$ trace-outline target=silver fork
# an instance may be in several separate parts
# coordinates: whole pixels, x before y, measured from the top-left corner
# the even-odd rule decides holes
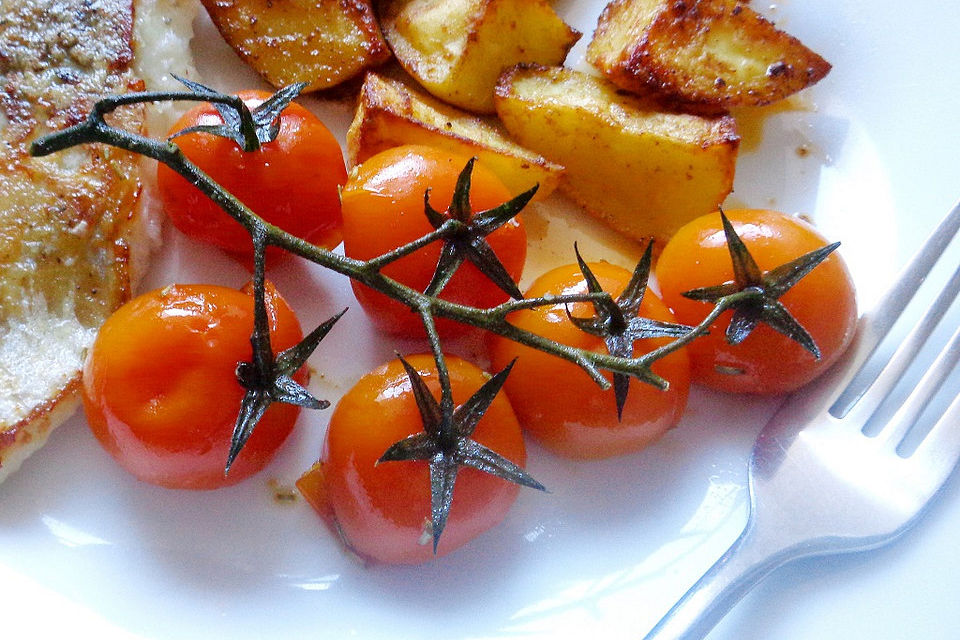
[[[914,451],[906,457],[897,452],[900,444],[960,357],[960,329],[956,332],[884,428],[872,438],[862,430],[910,364],[956,296],[960,285],[959,267],[921,321],[910,332],[877,376],[863,368],[960,227],[960,202],[941,223],[874,310],[860,319],[854,343],[842,361],[824,376],[789,398],[764,428],[754,446],[749,469],[750,512],[745,530],[729,549],[646,636],[646,640],[702,639],[747,592],[775,569],[794,559],[875,548],[894,540],[914,524],[951,473],[960,457],[960,396],[956,397]]]

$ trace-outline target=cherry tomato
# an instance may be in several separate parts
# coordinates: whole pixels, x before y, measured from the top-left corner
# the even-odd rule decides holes
[[[243,291],[208,285],[173,285],[138,296],[117,310],[103,325],[85,361],[83,377],[83,400],[90,429],[103,446],[122,466],[143,481],[171,488],[210,489],[234,484],[265,467],[291,431],[300,410],[295,406],[275,403],[266,412],[225,478],[224,473],[232,433],[244,392],[234,375],[238,362],[251,360],[250,336],[253,326],[253,298],[249,287]],[[278,351],[294,346],[302,338],[300,324],[287,304],[269,284],[266,297],[273,350]],[[307,381],[306,369],[294,376],[301,384]]]
[[[639,450],[650,444],[677,423],[685,409],[689,385],[689,366],[685,351],[681,349],[656,362],[651,369],[670,383],[669,389],[664,391],[637,380],[631,380],[622,419],[618,419],[613,389],[603,391],[578,365],[495,335],[489,341],[492,368],[497,369],[518,358],[504,387],[524,430],[553,452],[571,458],[603,458]],[[603,340],[576,327],[567,316],[565,305],[553,305],[512,313],[508,320],[516,326],[567,345],[607,354]],[[525,294],[526,298],[564,294],[585,293],[588,289],[578,265],[568,265],[551,270],[536,280]],[[631,271],[605,262],[588,264],[603,288],[616,298],[630,281]],[[651,290],[646,291],[638,316],[674,323],[673,315]],[[658,338],[636,341],[634,355],[648,352],[670,340]],[[591,317],[595,313],[591,303],[569,304],[570,313],[576,317]]]
[[[457,178],[469,159],[429,147],[405,146],[387,150],[372,157],[352,171],[342,192],[344,249],[347,255],[359,259],[371,259],[431,232],[433,228],[424,213],[424,193],[430,188],[430,202],[434,209],[443,212],[450,206]],[[421,336],[423,331],[419,317],[403,305],[365,286],[354,283],[353,288],[358,301],[381,330],[398,335]],[[477,307],[490,307],[507,300],[508,296],[468,261],[463,263],[440,296],[444,299]],[[441,250],[441,243],[434,243],[385,267],[381,273],[422,292],[431,281]],[[488,236],[488,242],[515,281],[521,275],[526,255],[526,235],[519,218],[514,218]],[[474,212],[490,209],[508,201],[512,196],[494,175],[478,163],[473,170],[470,203]],[[463,331],[463,325],[441,319],[437,328],[446,335]]]
[[[397,359],[367,374],[342,398],[331,417],[321,460],[296,483],[305,497],[360,557],[377,562],[404,564],[420,563],[434,558],[430,528],[431,508],[429,469],[427,461],[376,462],[392,444],[424,428],[407,374]],[[518,485],[473,468],[461,466],[456,480],[451,510],[436,555],[447,554],[502,521],[517,495]],[[473,433],[473,439],[521,466],[525,463],[525,447],[516,418],[506,397],[498,394]],[[468,361],[447,356],[454,401],[459,404],[467,400],[489,377]],[[419,372],[434,395],[439,399],[439,385],[432,355],[423,354],[406,359]]]
[[[191,133],[173,139],[192,162],[268,222],[311,242],[331,249],[340,242],[341,219],[338,189],[347,179],[341,150],[335,138],[317,117],[301,106],[291,102],[281,113],[279,134],[274,140],[263,145],[257,151],[246,152],[230,139],[204,133]],[[252,259],[252,244],[248,233],[193,185],[165,165],[160,164],[158,171],[159,192],[167,213],[175,226],[189,236],[222,248],[248,262]],[[203,103],[187,111],[171,128],[171,134],[191,126],[222,124],[223,120],[211,104]],[[238,94],[251,109],[271,96],[264,91],[245,91]],[[269,252],[273,257],[283,252],[272,247]]]
[[[799,344],[761,323],[741,344],[727,344],[724,334],[733,312],[725,312],[711,328],[709,335],[695,340],[689,347],[693,381],[721,390],[761,394],[777,394],[795,390],[824,371],[841,355],[853,337],[857,316],[854,287],[849,273],[839,254],[834,252],[782,296],[779,300],[812,337],[822,354],[819,360]],[[710,304],[685,298],[681,293],[695,288],[711,286],[734,280],[733,269],[719,213],[714,213],[696,219],[681,228],[665,247],[656,266],[656,276],[665,301],[682,323],[699,324],[712,308]],[[732,210],[725,213],[761,270],[769,270],[829,244],[812,226],[796,217],[769,210]]]

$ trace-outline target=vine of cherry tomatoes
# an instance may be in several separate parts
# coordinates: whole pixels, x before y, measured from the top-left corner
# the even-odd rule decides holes
[[[237,482],[265,466],[292,430],[299,409],[282,403],[270,407],[226,477],[222,470],[244,390],[237,378],[237,364],[251,359],[252,294],[208,285],[172,285],[132,300],[107,321],[85,361],[83,395],[90,427],[109,453],[139,479],[172,488],[213,488]],[[495,335],[488,342],[493,368],[512,368],[503,395],[494,397],[471,438],[519,466],[526,460],[521,428],[559,455],[580,458],[609,457],[644,448],[676,424],[682,415],[691,381],[741,393],[783,393],[806,383],[833,363],[850,342],[856,317],[854,290],[843,262],[830,248],[804,276],[781,290],[771,285],[768,299],[803,329],[790,335],[757,321],[733,340],[727,328],[735,311],[722,314],[708,334],[656,361],[651,370],[670,384],[666,392],[633,380],[624,399],[599,388],[579,366]],[[426,147],[404,146],[380,153],[346,175],[339,146],[324,126],[303,108],[291,104],[282,110],[277,138],[254,152],[243,152],[234,141],[198,132],[175,140],[188,158],[270,223],[327,248],[343,240],[346,255],[363,261],[377,258],[432,232],[437,223],[425,214],[425,200],[439,213],[448,210],[467,159]],[[501,521],[517,495],[518,485],[473,468],[460,469],[440,546],[430,546],[431,509],[436,509],[430,464],[420,459],[378,463],[390,446],[424,430],[424,410],[400,361],[389,362],[363,377],[341,400],[332,415],[320,461],[297,481],[301,493],[356,553],[373,561],[414,564],[450,552]],[[821,235],[800,220],[770,210],[728,211],[729,230],[715,213],[687,224],[664,247],[655,270],[663,300],[648,290],[638,304],[639,316],[664,323],[700,324],[712,308],[690,290],[730,290],[739,281],[730,244],[732,228],[755,264],[756,287],[783,276],[776,268],[826,245]],[[252,246],[247,232],[171,169],[159,167],[161,195],[175,226],[193,236],[248,259]],[[583,329],[582,319],[592,314],[592,302],[527,308],[508,317],[513,326],[583,350],[605,351],[611,344]],[[352,280],[357,299],[381,331],[402,336],[423,336],[422,320],[405,305]],[[506,301],[508,294],[469,261],[464,261],[442,291],[442,298],[481,309]],[[443,244],[436,241],[383,266],[380,273],[422,292],[434,277]],[[484,238],[514,283],[521,275],[527,250],[523,222],[514,217]],[[302,336],[295,314],[270,285],[266,297],[271,342],[275,353],[298,343]],[[588,292],[589,288],[583,264],[556,268],[537,279],[525,295],[536,297]],[[513,196],[493,174],[478,164],[471,174],[470,211],[495,209]],[[453,400],[464,404],[490,377],[460,357],[445,357]],[[594,284],[614,297],[631,287],[631,272],[600,261],[587,267]],[[200,105],[186,114],[173,130],[224,122],[212,105]],[[440,387],[433,355],[408,358],[434,396]],[[665,345],[674,338],[651,338],[632,341],[635,356]],[[243,92],[240,96],[252,109],[269,97],[262,92]],[[443,335],[455,334],[461,325],[440,319],[436,326]],[[303,369],[293,377],[302,385],[308,376]],[[760,310],[738,312],[762,319]]]

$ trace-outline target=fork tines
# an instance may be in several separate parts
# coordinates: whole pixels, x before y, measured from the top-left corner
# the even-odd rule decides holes
[[[958,203],[937,227],[923,247],[903,270],[894,287],[885,294],[875,309],[864,315],[860,322],[856,359],[850,370],[855,371],[850,382],[830,408],[830,414],[839,419],[854,410],[863,417],[863,422],[877,410],[901,379],[960,292],[960,266],[956,270],[923,317],[908,333],[889,360],[878,373],[865,366],[913,298],[918,289],[960,229],[960,203]],[[960,358],[960,332],[958,330],[883,430],[883,440],[896,447],[920,416]],[[946,412],[951,415],[958,409],[952,407]]]

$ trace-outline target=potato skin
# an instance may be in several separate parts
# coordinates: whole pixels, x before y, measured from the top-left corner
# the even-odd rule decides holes
[[[476,116],[447,105],[411,87],[405,82],[371,72],[365,76],[355,117],[347,133],[347,151],[349,164],[355,165],[388,148],[409,144],[419,144],[436,147],[467,157],[477,156],[483,164],[496,174],[512,194],[518,194],[539,184],[536,199],[544,199],[556,189],[564,168],[515,143],[493,124]]]
[[[272,85],[279,88],[300,81],[309,82],[306,91],[320,90],[337,85],[390,58],[391,53],[382,35],[370,2],[363,0],[247,0],[201,0],[216,27],[238,55]]]
[[[565,166],[560,188],[583,208],[627,236],[640,240],[653,236],[659,247],[686,221],[716,209],[732,189],[739,140],[733,119],[729,115],[701,116],[671,111],[658,102],[624,94],[602,79],[567,69],[520,65],[501,76],[496,93],[497,113],[512,136],[520,143]]]
[[[640,94],[653,92],[677,101],[721,108],[766,105],[783,99],[821,80],[830,70],[830,64],[794,37],[779,30],[761,15],[738,0],[690,0],[679,2],[664,0],[614,0],[604,9],[587,52],[587,60],[619,87]]]

